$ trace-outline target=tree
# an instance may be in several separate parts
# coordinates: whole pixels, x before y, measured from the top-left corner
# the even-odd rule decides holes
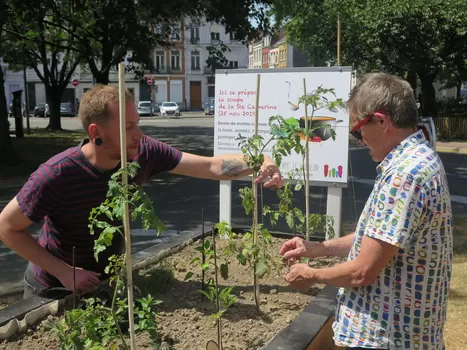
[[[8,110],[5,91],[4,78],[3,71],[0,66],[0,164],[11,165],[19,163],[19,159],[13,147],[10,136],[9,131]],[[0,58],[5,47],[4,34],[3,30],[6,22],[9,11],[6,0],[0,0]]]
[[[285,25],[289,40],[308,52],[324,57],[331,64],[336,62],[337,42],[337,18],[340,17],[342,25],[341,34],[341,61],[343,65],[352,65],[362,71],[382,68],[394,74],[405,76],[414,83],[414,76],[418,76],[425,101],[423,115],[436,115],[436,104],[433,83],[443,72],[456,69],[460,61],[458,57],[465,57],[467,41],[467,24],[463,15],[467,4],[467,0],[450,0],[442,2],[431,0],[396,0],[389,2],[381,2],[349,0],[301,0],[297,1],[285,0],[274,0],[274,13],[278,22]]]
[[[76,45],[76,40],[70,33],[77,29],[73,23],[62,22],[60,17],[62,12],[68,5],[69,1],[54,1],[50,0],[42,2],[15,0],[8,0],[15,11],[12,11],[7,22],[6,30],[9,49],[5,54],[5,58],[13,69],[21,70],[24,64],[34,70],[39,78],[45,86],[46,98],[51,114],[48,129],[53,130],[61,130],[60,104],[62,96],[76,68],[83,59]]]
[[[62,21],[73,24],[73,30],[68,33],[77,40],[79,50],[88,65],[91,72],[97,83],[109,84],[109,71],[115,67],[127,57],[137,74],[141,74],[142,70],[154,70],[153,63],[152,48],[159,46],[170,47],[175,44],[171,37],[177,34],[181,22],[188,18],[204,18],[209,22],[219,22],[225,26],[227,33],[234,33],[236,37],[242,38],[246,42],[257,34],[248,18],[253,17],[263,26],[268,26],[269,21],[260,5],[268,3],[272,0],[247,0],[240,2],[233,0],[221,2],[214,0],[175,0],[162,4],[158,1],[148,0],[135,1],[119,0],[104,1],[96,0],[76,0],[68,12],[65,8],[60,15]],[[214,56],[220,51],[213,48],[212,51]]]

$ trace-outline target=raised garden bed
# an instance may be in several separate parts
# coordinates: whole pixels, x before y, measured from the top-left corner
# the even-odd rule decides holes
[[[202,302],[200,271],[196,271],[196,266],[190,263],[199,253],[195,248],[198,244],[191,244],[163,260],[141,270],[135,276],[135,284],[140,288],[143,295],[150,294],[156,299],[163,302],[155,307],[158,315],[159,332],[162,342],[162,350],[168,343],[176,349],[206,349],[206,343],[210,340],[217,340],[217,328],[210,323],[209,316],[216,312],[211,302],[205,298]],[[228,281],[219,283],[233,287],[232,294],[237,297],[237,302],[223,315],[222,328],[224,349],[260,349],[280,331],[286,327],[309,305],[313,298],[324,286],[318,285],[305,294],[286,285],[283,279],[283,271],[273,271],[261,279],[261,313],[257,315],[251,279],[251,269],[239,264],[236,260],[232,260],[229,265]],[[54,316],[50,316],[39,324],[28,329],[26,334],[16,335],[0,344],[0,349],[35,349],[41,346],[45,346],[51,349],[60,348],[60,343],[55,333],[49,329],[61,318],[61,312]],[[137,336],[137,349],[150,349],[148,334],[142,333]],[[284,238],[274,238],[270,248],[270,255],[277,255]],[[315,266],[323,266],[336,263],[336,259],[318,259],[309,263]],[[224,249],[227,241],[218,239],[218,250]],[[183,281],[189,270],[195,273],[189,281]],[[316,331],[320,330],[319,324],[315,322]]]

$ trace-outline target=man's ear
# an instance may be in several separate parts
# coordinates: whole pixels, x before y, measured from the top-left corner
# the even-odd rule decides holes
[[[88,134],[90,135],[90,139],[93,140],[94,140],[99,137],[100,137],[99,129],[97,125],[98,124],[93,123],[89,125],[88,130]]]
[[[382,116],[377,116],[377,120],[379,120],[384,131],[385,132],[386,132],[392,128],[394,127],[392,121],[388,115],[380,115]]]

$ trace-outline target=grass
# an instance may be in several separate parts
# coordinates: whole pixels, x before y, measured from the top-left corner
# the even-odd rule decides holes
[[[0,186],[11,187],[15,181],[20,185],[24,183],[32,172],[42,163],[48,160],[50,157],[63,151],[70,147],[77,146],[85,136],[84,132],[71,131],[67,130],[52,132],[42,129],[31,129],[31,135],[24,134],[24,138],[17,138],[12,135],[12,141],[15,149],[22,161],[18,166],[6,166],[0,165]]]
[[[75,146],[82,140],[85,135],[84,130],[83,132],[71,131],[67,130],[52,132],[42,129],[31,129],[31,135],[25,134],[25,137],[19,139],[14,137],[12,138],[15,149],[23,160],[30,162],[42,163],[48,159],[53,155],[62,151],[70,147]]]
[[[467,214],[462,215],[456,215],[454,218],[454,247],[453,270],[448,306],[447,319],[445,327],[445,337],[446,349],[453,350],[463,350],[467,349],[467,337],[464,332],[467,324],[467,236]]]

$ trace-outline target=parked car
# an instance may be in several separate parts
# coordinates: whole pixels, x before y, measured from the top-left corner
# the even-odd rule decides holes
[[[60,115],[63,116],[74,116],[75,114],[72,109],[71,104],[67,102],[60,104]]]
[[[215,101],[214,99],[210,99],[206,101],[204,105],[204,111],[205,115],[214,115],[215,111]]]
[[[46,103],[42,103],[37,105],[36,105],[34,109],[34,117],[47,117],[43,114],[45,114]]]
[[[165,116],[170,115],[180,116],[180,109],[177,103],[175,102],[163,102],[160,108],[160,110],[161,116]]]
[[[152,116],[156,114],[158,108],[157,104],[154,104],[150,101],[140,101],[137,106],[137,109],[139,116]]]

